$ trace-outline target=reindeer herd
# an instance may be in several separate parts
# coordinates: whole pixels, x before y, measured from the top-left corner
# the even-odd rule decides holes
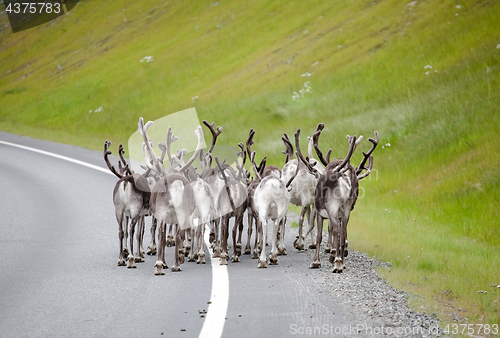
[[[282,169],[276,166],[266,164],[265,156],[258,166],[255,160],[256,152],[251,150],[255,131],[251,129],[245,144],[238,143],[239,151],[233,167],[213,154],[216,142],[223,128],[202,121],[212,134],[212,142],[207,151],[202,148],[204,137],[201,125],[195,131],[198,141],[197,148],[189,160],[185,160],[186,150],[177,150],[175,156],[171,150],[172,143],[178,139],[168,127],[165,143],[158,144],[161,155],[157,155],[147,132],[153,121],[145,123],[141,116],[138,125],[138,129],[143,138],[142,149],[145,165],[141,166],[144,171],[141,175],[132,171],[124,156],[123,146],[119,146],[118,171],[109,161],[111,142],[104,141],[104,159],[111,172],[119,178],[112,193],[119,230],[120,247],[118,265],[136,268],[135,262],[144,262],[145,252],[143,245],[146,216],[152,216],[151,241],[147,248],[147,255],[157,255],[154,275],[164,275],[164,269],[168,267],[165,260],[165,246],[175,246],[175,259],[171,271],[180,271],[186,255],[189,261],[205,264],[204,232],[206,228],[210,230],[209,240],[214,257],[220,257],[220,265],[227,265],[229,260],[228,244],[230,219],[234,218],[232,233],[232,262],[239,262],[242,254],[252,254],[252,258],[258,259],[258,268],[266,268],[268,263],[272,265],[278,264],[278,255],[287,255],[284,241],[287,209],[290,203],[301,208],[298,227],[299,233],[293,244],[297,250],[304,250],[304,241],[313,228],[316,220],[317,228],[316,242],[311,243],[310,248],[317,248],[311,268],[321,267],[319,254],[324,220],[328,220],[328,236],[326,251],[330,253],[330,261],[333,265],[333,272],[342,272],[345,267],[344,259],[348,254],[347,225],[358,196],[359,181],[371,173],[373,166],[373,153],[379,141],[378,131],[369,140],[372,144],[368,152],[362,151],[363,157],[361,163],[355,167],[350,163],[350,159],[363,137],[348,136],[348,151],[346,157],[330,159],[332,148],[324,155],[317,144],[325,124],[320,123],[312,136],[308,138],[308,156],[304,157],[300,148],[300,128],[295,133],[295,152],[292,142],[286,133],[282,137],[285,147],[286,162]],[[273,222],[272,240],[270,255],[266,256],[266,249],[269,219]],[[248,219],[248,242],[242,253],[242,236],[246,211]],[[254,176],[244,168],[248,157]],[[250,245],[255,224],[254,250]],[[164,167],[165,156],[171,165],[169,170]],[[306,216],[308,227],[304,236],[303,225]],[[196,168],[192,165],[198,157],[200,168]],[[314,148],[318,159],[312,158]],[[134,235],[136,245],[134,254]]]

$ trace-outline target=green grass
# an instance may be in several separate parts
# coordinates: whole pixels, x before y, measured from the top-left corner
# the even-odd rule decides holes
[[[152,120],[195,105],[200,117],[224,126],[219,143],[235,145],[245,139],[250,128],[256,129],[255,144],[258,159],[268,155],[268,163],[283,165],[281,135],[302,128],[303,136],[311,134],[319,121],[327,124],[319,143],[324,150],[331,146],[335,157],[346,155],[346,134],[371,136],[376,128],[381,134],[380,146],[375,153],[375,172],[361,183],[364,194],[354,209],[349,227],[350,245],[393,264],[390,270],[381,271],[391,284],[421,296],[417,308],[436,313],[449,322],[457,314],[474,322],[499,323],[499,289],[488,286],[500,283],[499,165],[500,105],[500,2],[489,0],[468,0],[418,1],[415,6],[405,6],[409,1],[338,0],[330,1],[265,1],[173,2],[153,1],[145,3],[124,0],[111,2],[81,1],[71,14],[30,30],[14,34],[9,31],[5,14],[0,15],[0,126],[2,130],[101,150],[104,139],[123,144],[136,129],[139,116]],[[292,101],[307,80],[312,91]],[[149,54],[155,59],[150,64],[138,61]],[[102,106],[101,113],[89,113]],[[361,160],[358,152],[352,162]]]

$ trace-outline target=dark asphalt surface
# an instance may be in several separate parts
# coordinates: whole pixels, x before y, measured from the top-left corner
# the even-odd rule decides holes
[[[117,266],[119,244],[112,195],[116,177],[59,159],[0,144],[0,174],[2,185],[0,197],[0,337],[153,337],[162,335],[168,337],[198,337],[204,321],[199,312],[208,309],[212,285],[212,272],[209,258],[206,265],[185,262],[180,273],[166,272],[166,276],[155,276],[153,265],[157,258],[148,256],[135,270]],[[333,299],[320,288],[322,277],[318,271],[309,269],[306,255],[293,249],[290,230],[287,237],[288,256],[279,256],[279,265],[257,270],[257,260],[252,260],[249,255],[244,255],[239,263],[229,263],[229,302],[222,337],[268,337],[311,336],[299,332],[312,327],[342,327],[344,309],[336,307]],[[42,141],[0,132],[0,140],[24,145],[81,160],[105,168],[102,153],[71,146]],[[171,266],[173,259],[173,248],[167,248],[167,263]],[[148,220],[145,239],[145,246],[150,240]],[[112,145],[112,151],[116,152],[116,145]]]

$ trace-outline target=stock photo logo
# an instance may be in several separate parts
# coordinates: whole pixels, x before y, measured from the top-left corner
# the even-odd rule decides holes
[[[31,0],[4,0],[5,10],[9,19],[10,25],[13,33],[19,32],[51,21],[62,15],[67,13],[71,10],[78,4],[79,0],[39,0],[35,1]]]
[[[203,172],[210,168],[218,167],[217,160],[223,168],[227,179],[236,178],[238,171],[238,166],[243,161],[240,157],[239,148],[234,146],[215,143],[217,136],[213,133],[222,132],[222,128],[211,124],[211,129],[206,123],[201,123],[195,108],[189,108],[152,121],[143,120],[143,126],[139,121],[139,129],[130,136],[128,142],[130,169],[134,172],[139,173],[151,170],[150,176],[155,181],[151,181],[150,192],[157,181],[171,170],[178,170],[189,163],[192,170],[187,170],[183,173],[192,183],[193,188],[197,189],[201,183],[201,174],[197,174],[196,171]],[[226,191],[222,189],[223,177],[216,174],[212,174],[202,180],[208,182],[209,188],[218,191],[222,190],[220,198],[230,200]],[[230,199],[236,209],[246,201],[247,195],[239,195]],[[184,188],[171,185],[168,189],[170,194],[179,192]],[[204,140],[205,134],[212,142],[208,147]],[[221,212],[228,215],[233,209],[229,209]],[[149,146],[145,144],[145,139],[149,139]],[[218,217],[214,213],[211,217]]]

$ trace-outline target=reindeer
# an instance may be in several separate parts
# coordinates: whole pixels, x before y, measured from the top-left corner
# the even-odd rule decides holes
[[[298,226],[299,234],[297,238],[294,242],[294,247],[298,250],[304,250],[304,240],[313,228],[315,215],[314,200],[314,194],[318,179],[298,160],[294,158],[293,146],[287,134],[285,132],[282,138],[286,148],[283,152],[286,156],[285,164],[282,170],[282,182],[287,182],[294,174],[298,169],[299,171],[296,179],[292,182],[290,194],[290,203],[297,206],[301,207],[301,211]],[[308,160],[312,163],[312,138],[308,136],[309,144],[309,155]],[[303,235],[303,223],[307,212],[308,228],[304,237]],[[321,173],[325,170],[316,162],[313,167]]]
[[[176,224],[177,231],[175,233],[175,261],[171,271],[181,271],[180,263],[183,254],[181,232],[192,227],[192,217],[195,207],[195,198],[193,189],[190,183],[182,174],[192,163],[201,149],[203,141],[203,132],[200,126],[196,131],[198,139],[198,145],[191,159],[184,164],[179,170],[172,170],[167,173],[164,169],[159,158],[156,155],[149,140],[147,133],[148,128],[154,123],[150,120],[145,126],[142,116],[138,124],[138,128],[144,139],[143,148],[143,155],[150,154],[148,159],[145,155],[146,164],[150,170],[155,172],[160,176],[151,193],[150,207],[153,214],[158,220],[159,224],[159,238],[158,259],[155,265],[155,275],[164,275],[163,267],[167,267],[164,254],[166,241],[165,236],[165,230],[166,224]]]
[[[256,176],[255,179],[246,182],[247,184],[248,197],[247,202],[248,230],[247,244],[244,253],[249,255],[251,251],[253,260],[259,258],[260,249],[259,235],[262,235],[262,230],[259,226],[259,218],[257,208],[255,207],[254,198],[255,191],[261,180],[262,179],[270,175],[280,178],[282,173],[279,167],[272,165],[266,166],[267,157],[264,157],[258,166],[256,164],[254,170]],[[255,130],[251,129],[248,137],[246,141],[246,152],[250,157],[252,153],[250,145],[254,144],[253,138],[255,134]],[[254,248],[253,252],[251,250],[251,239],[253,224],[255,220],[255,226],[256,234]],[[247,176],[249,176],[248,172]]]
[[[281,179],[273,174],[269,174],[265,177],[261,176],[260,171],[255,162],[255,151],[251,154],[250,159],[258,184],[251,200],[253,212],[257,211],[258,217],[258,221],[260,224],[258,233],[261,233],[259,244],[260,244],[260,254],[258,268],[267,268],[267,262],[265,247],[267,242],[267,223],[269,218],[274,221],[272,244],[272,248],[269,261],[272,266],[278,264],[278,254],[286,255],[286,249],[284,244],[285,228],[284,223],[289,203],[289,186],[298,174],[298,166],[294,175],[284,184]],[[282,225],[282,232],[279,237],[279,246],[278,243],[278,232]]]
[[[243,161],[240,166],[236,160],[236,165],[239,172],[238,176],[234,175],[234,170],[228,172],[232,174],[228,177],[226,170],[219,161],[218,157],[215,157],[218,169],[218,173],[224,182],[224,186],[219,193],[217,201],[217,209],[219,213],[221,221],[221,236],[222,238],[220,260],[220,265],[227,265],[228,253],[228,248],[227,244],[229,233],[229,219],[234,216],[235,218],[232,234],[233,236],[233,249],[232,262],[240,262],[241,248],[241,235],[243,228],[243,216],[247,206],[247,191],[245,187],[241,182],[244,169],[245,156],[242,144],[238,144],[242,150],[239,154],[243,156]],[[240,236],[237,238],[237,230],[240,229]]]
[[[115,213],[119,228],[120,253],[119,254],[118,266],[123,266],[127,265],[128,268],[136,268],[135,262],[144,262],[144,252],[142,249],[142,237],[144,225],[144,216],[149,213],[149,206],[151,194],[147,179],[150,171],[146,171],[143,175],[133,174],[123,156],[124,151],[121,144],[119,148],[119,153],[121,162],[119,162],[119,173],[111,164],[108,157],[112,153],[109,149],[111,142],[105,140],[104,147],[104,158],[105,162],[112,173],[119,178],[113,191],[113,200],[115,207]],[[133,253],[133,244],[135,229],[138,222],[141,224],[137,236],[137,251],[134,258]],[[129,233],[130,231],[130,255],[127,248],[127,236],[128,238],[127,226],[130,218]]]
[[[373,158],[372,153],[378,144],[379,136],[377,131],[375,131],[375,139],[369,138],[372,145],[371,149],[366,153],[362,150],[363,159],[358,167],[354,168],[349,161],[358,143],[355,136],[347,136],[349,145],[348,153],[344,159],[335,159],[329,162],[329,156],[325,159],[321,151],[317,145],[317,140],[321,131],[324,126],[313,135],[315,139],[314,145],[319,159],[326,167],[324,173],[320,174],[303,156],[300,150],[299,141],[300,132],[298,130],[295,136],[298,157],[305,164],[309,171],[319,178],[315,193],[315,207],[317,211],[317,240],[315,257],[309,268],[319,268],[321,265],[319,257],[320,246],[322,239],[322,233],[323,221],[326,217],[329,221],[329,230],[333,235],[333,249],[330,256],[330,262],[334,264],[333,272],[341,272],[345,269],[344,260],[347,238],[347,226],[351,211],[354,207],[358,195],[359,181],[369,175],[373,167]],[[367,159],[370,163],[365,167]],[[366,173],[362,173],[365,169]]]

